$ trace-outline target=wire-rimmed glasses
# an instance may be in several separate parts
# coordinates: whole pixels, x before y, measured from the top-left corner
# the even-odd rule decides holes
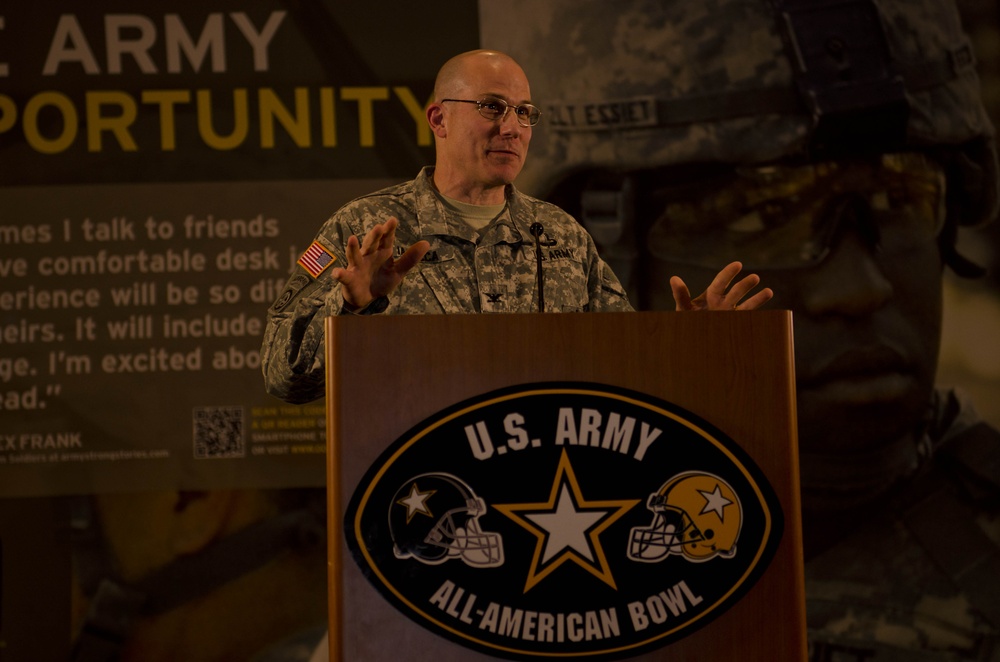
[[[518,124],[524,127],[532,127],[538,124],[542,114],[539,108],[531,104],[512,105],[502,99],[494,97],[487,97],[481,100],[447,99],[443,99],[442,102],[456,102],[476,104],[480,115],[489,120],[503,120],[508,110],[513,109]]]

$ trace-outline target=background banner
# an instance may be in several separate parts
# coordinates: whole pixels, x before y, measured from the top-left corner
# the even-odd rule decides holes
[[[285,660],[315,648],[325,630],[324,405],[290,406],[265,394],[258,358],[266,311],[324,219],[353,197],[414,176],[434,155],[424,113],[437,70],[448,57],[479,45],[476,3],[448,1],[427,6],[378,0],[356,3],[280,0],[132,3],[111,0],[88,3],[25,3],[0,10],[0,660],[59,660],[108,650],[124,659],[248,659],[264,652]],[[99,631],[102,614],[132,624],[113,635]],[[143,596],[128,605],[109,597],[117,588]]]
[[[322,220],[350,198],[410,176],[434,157],[423,111],[437,69],[447,57],[477,45],[476,11],[465,2],[446,5],[447,27],[416,8],[367,2],[363,10],[338,3],[222,2],[193,8],[180,2],[144,11],[100,3],[79,11],[28,5],[4,9],[0,48],[4,86],[0,95],[0,277],[0,389],[3,417],[0,469],[5,497],[148,489],[322,485],[323,404],[290,408],[263,393],[258,352],[266,311]]]

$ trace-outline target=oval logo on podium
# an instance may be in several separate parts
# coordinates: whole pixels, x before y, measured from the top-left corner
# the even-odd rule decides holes
[[[770,563],[782,534],[783,518],[778,500],[763,474],[739,445],[710,424],[672,404],[635,392],[593,383],[541,383],[503,389],[457,404],[413,427],[383,452],[354,492],[345,517],[346,542],[365,575],[391,603],[413,621],[454,642],[489,655],[519,660],[581,656],[594,660],[622,659],[663,647],[709,624],[746,594]]]

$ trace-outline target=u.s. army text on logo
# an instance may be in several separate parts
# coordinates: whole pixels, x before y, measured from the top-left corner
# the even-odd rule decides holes
[[[590,383],[543,383],[504,389],[458,404],[413,427],[386,450],[357,487],[346,514],[345,533],[356,560],[381,593],[412,620],[449,639],[486,654],[513,659],[564,658],[621,659],[664,646],[711,622],[748,592],[772,559],[784,527],[780,506],[765,477],[739,445],[706,422],[673,405],[636,392]]]

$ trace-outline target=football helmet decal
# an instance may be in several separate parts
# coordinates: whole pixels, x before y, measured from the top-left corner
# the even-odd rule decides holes
[[[654,514],[650,526],[632,528],[627,554],[632,561],[651,563],[658,562],[672,554],[680,556],[692,562],[703,562],[716,557],[731,558],[736,554],[736,544],[742,525],[742,508],[738,497],[730,485],[716,475],[700,472],[685,472],[672,477],[657,492],[650,494],[646,507]]]
[[[471,567],[499,567],[504,562],[502,537],[497,533],[483,531],[478,519],[487,511],[485,501],[474,493],[470,486],[455,476],[444,473],[425,473],[407,480],[396,492],[391,502],[389,516],[389,526],[395,557],[401,559],[413,558],[425,564],[438,565],[450,559],[459,559]]]

